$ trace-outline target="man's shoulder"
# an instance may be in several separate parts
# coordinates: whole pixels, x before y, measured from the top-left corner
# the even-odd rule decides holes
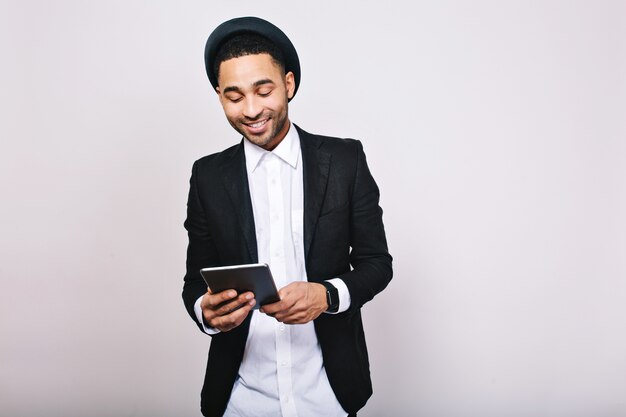
[[[238,152],[242,152],[242,142],[239,143],[219,152],[207,155],[195,161],[194,166],[205,168],[215,167],[219,167],[221,164],[230,160],[237,155]]]
[[[361,143],[359,140],[351,138],[344,138],[310,133],[298,127],[297,127],[301,140],[301,144],[304,146],[310,146],[333,154],[345,152],[352,153],[357,149],[362,147]]]

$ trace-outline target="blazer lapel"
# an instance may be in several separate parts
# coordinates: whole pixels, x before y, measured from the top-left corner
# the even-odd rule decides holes
[[[255,228],[254,219],[245,162],[245,155],[242,141],[240,145],[234,148],[230,156],[226,158],[222,165],[222,181],[229,197],[233,208],[233,212],[237,214],[241,228],[242,234],[246,243],[250,258],[250,262],[254,263],[258,262],[258,257]]]
[[[322,141],[319,137],[309,134],[296,126],[299,134],[303,160],[304,200],[304,251],[306,260],[314,236],[316,227],[326,190],[331,159],[331,155],[321,150]]]

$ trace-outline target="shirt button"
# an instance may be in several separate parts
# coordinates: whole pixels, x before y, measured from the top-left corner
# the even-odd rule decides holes
[[[282,361],[284,362],[281,362],[281,366],[286,367],[287,366],[287,362],[286,361]]]
[[[285,330],[285,326],[281,324],[279,327],[279,329],[281,332]]]

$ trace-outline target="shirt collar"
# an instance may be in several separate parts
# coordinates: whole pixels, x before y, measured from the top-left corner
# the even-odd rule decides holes
[[[244,139],[244,150],[246,161],[246,168],[248,173],[254,172],[265,155],[271,153],[278,157],[288,164],[293,168],[297,167],[300,151],[300,142],[298,133],[292,122],[285,137],[273,151],[268,151],[252,143],[246,139]]]

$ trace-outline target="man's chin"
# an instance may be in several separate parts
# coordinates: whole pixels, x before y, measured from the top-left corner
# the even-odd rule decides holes
[[[247,133],[244,133],[240,132],[248,141],[258,146],[263,147],[270,143],[272,140],[272,138],[268,136],[259,135],[259,136],[255,135],[251,135]]]
[[[247,140],[251,143],[261,147],[265,146],[267,143],[271,142],[271,138],[263,135],[253,135],[246,131],[245,127],[237,126],[233,125],[236,131],[240,134]]]
[[[269,150],[273,149],[277,144],[272,145],[272,143],[276,141],[276,136],[280,133],[271,128],[273,126],[266,126],[267,130],[263,132],[258,134],[254,134],[247,129],[245,125],[238,124],[236,125],[231,124],[235,129],[251,143],[260,147],[264,149]]]

